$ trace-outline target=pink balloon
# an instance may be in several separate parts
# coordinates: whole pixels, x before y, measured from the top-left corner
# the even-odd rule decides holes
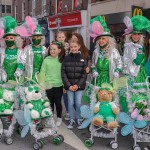
[[[1,39],[4,35],[4,29],[0,28],[0,37]]]

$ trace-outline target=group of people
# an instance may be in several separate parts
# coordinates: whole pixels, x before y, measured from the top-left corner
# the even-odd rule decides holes
[[[122,59],[116,47],[115,37],[111,33],[106,23],[100,15],[90,20],[89,34],[96,43],[96,48],[93,53],[91,67],[89,67],[89,51],[85,45],[82,36],[77,33],[73,33],[71,39],[67,42],[65,32],[61,31],[56,34],[56,38],[47,48],[43,46],[45,38],[42,33],[42,30],[36,19],[27,16],[23,24],[18,27],[16,20],[8,15],[0,19],[0,37],[1,41],[0,56],[0,83],[4,84],[19,77],[23,80],[30,80],[30,84],[38,83],[44,87],[48,98],[50,101],[52,110],[54,113],[54,106],[56,106],[57,118],[56,126],[60,126],[62,122],[62,108],[61,99],[63,98],[66,110],[65,120],[70,120],[68,127],[70,130],[76,125],[79,127],[81,123],[80,109],[82,97],[82,92],[86,87],[87,74],[91,72],[93,78],[96,78],[96,85],[100,87],[104,83],[109,83],[111,84],[114,78],[119,78],[121,72],[125,76],[129,76],[136,82],[145,82],[147,76],[150,75],[150,60],[149,56],[150,34],[146,39],[144,48],[144,41],[143,30],[150,32],[150,21],[143,16],[135,16],[130,19],[129,17],[125,17],[124,21],[127,27],[124,36],[125,36],[124,53]],[[29,37],[31,40],[31,44],[26,46],[22,49],[21,37]]]

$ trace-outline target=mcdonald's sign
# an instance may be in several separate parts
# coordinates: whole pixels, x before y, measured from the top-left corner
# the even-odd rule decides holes
[[[132,6],[132,16],[141,15],[142,16],[143,15],[143,11],[142,7],[136,6]]]

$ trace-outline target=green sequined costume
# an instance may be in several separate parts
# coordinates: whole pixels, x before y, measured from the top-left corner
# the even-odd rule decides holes
[[[41,46],[38,48],[37,48],[33,46],[32,47],[34,55],[33,67],[33,71],[32,78],[35,82],[36,81],[36,77],[35,77],[37,73],[41,72],[40,71],[43,60],[42,51],[42,46]]]
[[[3,62],[4,69],[6,72],[7,76],[7,80],[15,80],[15,78],[14,74],[16,70],[18,65],[17,62],[17,56],[18,48],[11,49],[7,48],[6,47],[5,53],[4,64]]]
[[[109,60],[105,58],[98,58],[97,65],[96,66],[98,74],[99,74],[97,78],[96,84],[97,86],[101,86],[102,83],[109,83],[110,82],[109,79]]]

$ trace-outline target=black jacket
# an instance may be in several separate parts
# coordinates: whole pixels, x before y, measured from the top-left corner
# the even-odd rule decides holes
[[[62,79],[64,86],[65,89],[68,90],[70,86],[75,85],[75,84],[79,86],[78,90],[84,90],[86,83],[87,75],[86,73],[87,61],[83,59],[82,55],[80,53],[76,53],[76,54],[71,53],[65,57],[63,62],[62,65],[61,73],[62,75]]]

